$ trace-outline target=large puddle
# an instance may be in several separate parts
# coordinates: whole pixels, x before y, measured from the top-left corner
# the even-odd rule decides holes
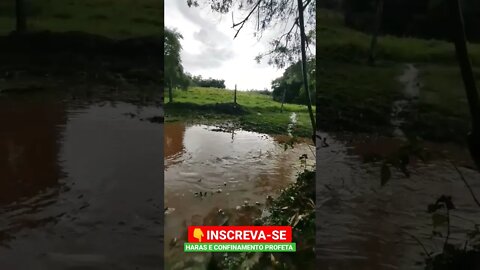
[[[34,101],[1,99],[0,107],[0,269],[160,269],[163,255],[162,250],[163,210],[162,203],[163,167],[163,125],[139,119],[163,114],[162,109],[155,107],[140,107],[126,103],[102,102],[91,104],[74,104],[70,102],[39,99]]]
[[[201,254],[185,256],[182,248],[186,226],[193,224],[253,224],[254,220],[262,215],[267,196],[275,196],[295,179],[297,172],[303,168],[298,157],[307,153],[313,165],[313,150],[305,142],[285,151],[284,144],[289,138],[236,130],[178,123],[167,124],[165,131],[159,119],[148,120],[163,113],[160,107],[141,106],[120,102],[102,102],[86,103],[47,97],[37,99],[21,98],[0,100],[0,263],[1,269],[160,269],[163,256],[167,256],[167,267],[175,265],[179,270],[190,264],[200,269],[205,267],[209,257]],[[166,219],[165,230],[165,254],[162,247],[164,229],[163,218],[164,214]],[[164,185],[166,197],[161,196]]]
[[[445,225],[433,229],[432,214],[427,213],[427,206],[434,203],[441,195],[451,196],[457,209],[451,211],[451,234],[449,243],[463,246],[467,238],[466,234],[474,229],[474,225],[480,223],[479,209],[449,159],[457,164],[477,195],[480,195],[480,173],[467,168],[471,163],[467,150],[447,145],[426,144],[429,150],[449,157],[430,160],[426,162],[414,161],[410,167],[410,178],[406,178],[402,172],[392,169],[392,178],[385,186],[381,188],[381,163],[370,161],[391,155],[404,142],[395,139],[354,136],[350,138],[328,138],[329,147],[318,149],[317,178],[317,258],[322,268],[335,270],[346,269],[367,270],[394,269],[424,269],[424,256],[420,255],[424,251],[418,240],[422,243],[428,251],[438,252],[442,249],[446,233]],[[442,233],[443,237],[432,237],[432,230]]]
[[[268,196],[275,196],[296,179],[296,175],[303,168],[299,158],[302,154],[307,154],[311,160],[311,165],[314,164],[313,147],[305,143],[296,144],[293,149],[285,150],[284,143],[289,139],[285,137],[273,137],[268,135],[227,128],[220,129],[212,126],[196,125],[186,125],[182,123],[170,123],[165,125],[165,217],[166,263],[167,269],[182,269],[195,266],[195,269],[205,269],[209,256],[202,254],[183,254],[183,243],[186,239],[187,225],[253,225],[255,219],[261,216]]]

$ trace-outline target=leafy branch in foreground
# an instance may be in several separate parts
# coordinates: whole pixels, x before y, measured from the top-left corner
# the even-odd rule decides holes
[[[234,38],[236,38],[249,21],[255,27],[254,36],[261,40],[266,30],[275,29],[282,33],[277,34],[269,43],[270,48],[265,52],[259,54],[256,58],[257,62],[268,56],[268,63],[276,66],[282,68],[289,63],[293,63],[299,60],[301,55],[301,38],[298,7],[297,0],[234,0],[187,0],[187,4],[191,7],[195,7],[201,4],[209,4],[212,10],[224,14],[232,12],[232,27],[235,31]],[[310,53],[310,56],[314,54],[309,47],[315,45],[316,7],[316,1],[308,0],[302,1],[305,20],[305,40]],[[234,10],[242,14],[241,19],[235,19]]]

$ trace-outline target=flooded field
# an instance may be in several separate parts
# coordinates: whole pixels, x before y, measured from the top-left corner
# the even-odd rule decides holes
[[[429,252],[441,252],[446,234],[446,225],[434,228],[431,214],[427,213],[428,205],[434,203],[442,195],[451,196],[456,209],[451,211],[451,233],[449,243],[463,246],[467,238],[466,234],[474,229],[475,224],[480,224],[479,209],[451,162],[450,158],[456,163],[476,194],[480,194],[480,173],[466,167],[472,166],[467,150],[449,145],[424,144],[428,151],[436,152],[436,157],[426,162],[413,160],[409,167],[410,175],[409,179],[400,170],[392,169],[392,178],[385,186],[381,187],[381,163],[375,159],[388,157],[403,143],[401,140],[377,137],[335,137],[328,134],[321,135],[328,137],[329,146],[317,150],[317,258],[322,268],[334,270],[341,269],[374,270],[387,269],[424,269],[423,244]],[[443,237],[431,237],[434,230],[441,233]],[[449,158],[437,158],[442,155]]]
[[[306,142],[297,144],[292,148],[285,151],[284,144],[289,137],[277,137],[229,128],[200,125],[189,125],[182,123],[167,123],[165,127],[165,242],[166,269],[184,269],[188,267],[195,269],[205,269],[211,254],[183,254],[183,244],[186,239],[187,225],[252,225],[263,213],[268,196],[276,196],[284,188],[294,181],[297,174],[303,167],[298,158],[303,154],[310,156],[310,166],[314,164],[313,151]]]
[[[142,107],[127,103],[111,102],[79,103],[69,100],[44,98],[32,100],[22,98],[8,99],[0,99],[0,269],[160,269],[162,260],[163,220],[162,194],[163,190],[163,125],[145,120],[150,117],[163,115],[162,109],[154,106]]]

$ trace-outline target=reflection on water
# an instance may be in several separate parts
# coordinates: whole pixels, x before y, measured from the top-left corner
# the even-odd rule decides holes
[[[380,164],[375,162],[363,162],[373,160],[365,156],[387,157],[400,145],[399,141],[377,138],[354,140],[348,144],[329,138],[330,147],[318,149],[317,180],[317,256],[324,269],[357,269],[361,270],[392,269],[424,269],[424,259],[421,255],[423,249],[412,236],[417,237],[429,251],[440,251],[444,240],[438,237],[431,239],[433,227],[431,215],[426,212],[428,204],[434,203],[442,194],[451,195],[457,209],[452,212],[451,243],[464,244],[466,233],[474,228],[475,223],[480,223],[478,209],[463,183],[449,161],[442,159],[432,160],[425,163],[419,161],[410,166],[411,178],[405,178],[403,172],[392,170],[393,177],[384,187],[380,187]],[[451,146],[437,146],[426,144],[430,149],[449,154],[457,161],[464,163],[469,156],[467,151],[459,150],[454,151]],[[462,170],[477,194],[480,194],[480,173],[464,168]],[[436,229],[445,234],[445,227]],[[460,153],[464,153],[463,159],[459,158]]]
[[[188,266],[188,260],[198,261],[206,259],[204,254],[183,254],[183,242],[186,237],[186,225],[252,225],[255,219],[261,215],[266,196],[275,195],[283,188],[293,181],[301,165],[298,159],[302,154],[308,154],[313,162],[313,158],[307,144],[298,144],[291,150],[285,151],[282,142],[285,138],[277,138],[262,134],[238,130],[223,130],[212,126],[196,125],[189,126],[182,123],[167,123],[165,127],[165,171],[165,206],[168,207],[165,222],[165,229],[167,269],[181,269]]]
[[[30,197],[41,191],[58,184],[61,172],[57,159],[59,148],[58,140],[62,131],[65,121],[65,110],[62,103],[53,103],[48,106],[32,103],[7,102],[3,99],[0,104],[0,205],[4,205],[23,197]]]
[[[140,120],[148,117],[161,114],[161,110],[155,107],[139,107],[125,103],[74,104],[67,102],[47,101],[35,102],[3,100],[0,109],[0,189],[0,269],[136,269],[160,269],[163,255],[161,251],[163,210],[161,196],[163,173],[163,125]]]

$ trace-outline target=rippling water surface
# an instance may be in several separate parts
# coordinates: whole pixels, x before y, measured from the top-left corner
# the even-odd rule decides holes
[[[161,251],[163,206],[161,208],[163,177],[163,125],[146,121],[147,117],[163,115],[162,110],[156,107],[141,107],[126,103],[102,102],[91,104],[72,103],[61,100],[38,100],[34,101],[3,99],[0,103],[0,269],[137,269],[159,269],[163,255]]]
[[[200,125],[188,125],[181,123],[167,123],[165,127],[165,203],[166,209],[165,229],[167,269],[183,269],[194,265],[198,269],[204,269],[209,257],[203,254],[183,254],[183,243],[186,238],[187,225],[253,225],[254,219],[261,216],[267,196],[276,196],[284,188],[294,181],[297,174],[302,168],[299,158],[304,153],[310,157],[310,166],[315,162],[311,152],[315,150],[305,142],[296,144],[294,148],[285,151],[284,144],[289,137],[276,137],[258,133]]]
[[[433,203],[442,195],[450,195],[457,209],[451,212],[451,244],[465,244],[466,233],[474,229],[474,224],[480,224],[479,210],[452,164],[450,160],[465,166],[460,169],[476,193],[480,195],[480,173],[466,167],[471,164],[467,151],[454,146],[427,144],[428,149],[451,158],[436,158],[427,162],[413,161],[409,168],[412,177],[406,178],[403,173],[392,170],[392,179],[382,188],[380,184],[381,162],[371,162],[372,157],[385,157],[390,155],[403,143],[398,140],[382,138],[335,138],[325,134],[321,134],[328,137],[329,147],[318,149],[317,180],[317,258],[323,269],[357,269],[361,270],[392,269],[424,269],[423,249],[414,238],[422,242],[429,251],[440,251],[443,246],[444,238],[432,237],[432,215],[427,213],[427,206]],[[435,228],[445,236],[445,227]]]

